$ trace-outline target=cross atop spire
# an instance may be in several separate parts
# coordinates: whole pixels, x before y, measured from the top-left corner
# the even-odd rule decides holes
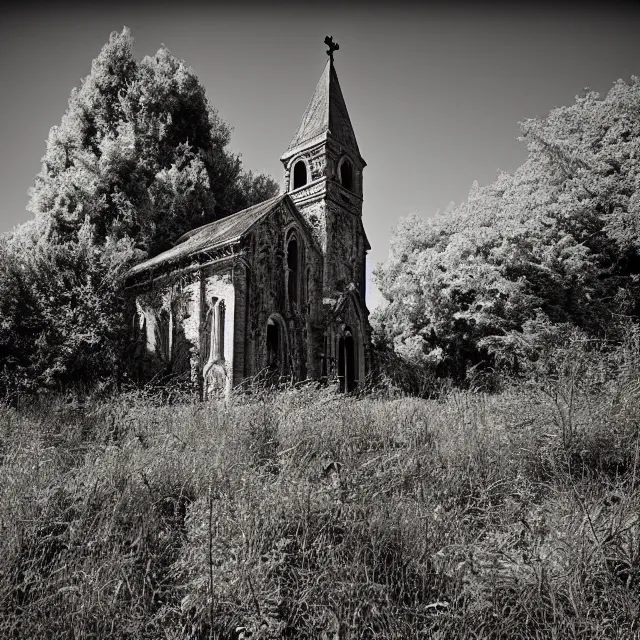
[[[287,150],[280,159],[284,162],[305,148],[309,148],[315,144],[331,139],[343,149],[349,149],[355,158],[360,160],[365,167],[365,162],[360,156],[359,149],[338,79],[332,55],[338,48],[338,43],[334,42],[333,36],[327,36],[324,42],[329,47],[327,53],[329,57],[310,101],[304,113],[298,129]]]
[[[328,54],[332,63],[334,59],[333,55],[335,51],[339,50],[339,44],[333,42],[333,36],[326,36],[324,42],[329,48],[327,51],[327,56]]]

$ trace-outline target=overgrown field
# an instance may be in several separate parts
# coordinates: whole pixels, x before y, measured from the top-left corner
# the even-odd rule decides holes
[[[235,400],[228,406],[214,403],[163,405],[131,395],[81,406],[51,400],[18,409],[0,409],[0,638],[390,638],[640,638],[640,375],[637,353],[621,352],[612,361],[567,352],[552,378],[492,395],[454,391],[436,400],[384,397],[346,397],[310,388]]]

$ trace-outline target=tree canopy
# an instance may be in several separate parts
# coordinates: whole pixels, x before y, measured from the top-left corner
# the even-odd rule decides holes
[[[528,147],[528,160],[511,175],[503,173],[486,188],[474,184],[466,201],[429,220],[413,215],[400,222],[392,240],[389,260],[376,269],[377,284],[389,304],[373,317],[378,339],[407,359],[438,367],[442,371],[462,377],[469,366],[481,363],[506,366],[510,371],[523,371],[537,356],[541,345],[565,330],[575,330],[591,337],[616,339],[621,319],[639,319],[640,228],[640,81],[634,77],[629,84],[619,80],[602,100],[596,92],[586,91],[571,106],[554,109],[547,117],[521,122],[522,140]]]
[[[150,256],[168,248],[177,237],[195,227],[274,195],[279,187],[270,177],[243,172],[239,158],[227,150],[231,133],[207,99],[204,88],[193,71],[164,48],[137,63],[133,54],[133,40],[127,28],[120,33],[114,33],[92,64],[91,72],[71,94],[68,107],[59,126],[51,127],[41,173],[36,178],[29,205],[45,235],[74,236],[87,219],[95,227],[96,239],[101,242],[108,236],[133,238],[138,249]]]

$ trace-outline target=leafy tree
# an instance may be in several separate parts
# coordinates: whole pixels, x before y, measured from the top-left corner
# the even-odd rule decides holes
[[[42,331],[43,321],[38,301],[31,286],[35,278],[29,265],[21,261],[9,247],[6,239],[0,239],[0,351],[2,355],[0,359],[0,397],[7,397],[19,389],[27,388],[33,384],[31,377],[31,364],[35,351],[35,345]]]
[[[273,195],[278,187],[270,177],[242,172],[240,159],[226,150],[231,134],[208,101],[203,87],[192,70],[162,47],[154,57],[147,56],[138,64],[133,57],[133,40],[126,27],[121,34],[113,33],[92,65],[91,72],[71,95],[68,108],[60,125],[51,129],[41,171],[32,190],[29,207],[48,232],[56,231],[62,236],[76,234],[86,217],[95,226],[97,242],[110,235],[132,237],[147,256],[168,248],[183,233],[233,210],[237,204],[250,206],[252,198]]]
[[[6,268],[0,282],[0,343],[3,347],[3,377],[1,382],[4,393],[45,387],[62,389],[82,381],[88,386],[100,379],[118,377],[121,371],[128,338],[126,319],[126,297],[121,294],[124,278],[135,252],[130,238],[116,240],[110,237],[101,245],[96,244],[94,227],[86,220],[74,240],[41,242],[34,240],[34,236],[22,229],[11,238],[0,258]]]
[[[442,372],[464,377],[469,366],[481,363],[506,366],[510,371],[522,372],[536,359],[542,344],[572,328],[592,337],[618,339],[623,317],[637,320],[640,312],[638,194],[640,180],[640,82],[634,77],[629,85],[619,80],[602,101],[594,92],[586,92],[571,106],[553,110],[547,117],[522,122],[522,139],[528,146],[528,160],[512,175],[502,174],[488,187],[473,186],[466,202],[429,221],[414,216],[400,223],[392,242],[389,262],[377,268],[378,285],[389,304],[374,317],[378,339],[406,358],[427,366],[430,362]]]

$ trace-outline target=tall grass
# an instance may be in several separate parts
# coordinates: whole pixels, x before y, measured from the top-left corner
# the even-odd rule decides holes
[[[640,638],[640,385],[639,350],[631,343],[611,357],[574,345],[556,355],[553,367],[540,383],[509,389],[498,395],[453,391],[438,399],[346,397],[308,387],[224,403],[164,405],[133,396],[75,406],[59,400],[0,412],[0,638],[324,638],[334,640],[357,638]]]

